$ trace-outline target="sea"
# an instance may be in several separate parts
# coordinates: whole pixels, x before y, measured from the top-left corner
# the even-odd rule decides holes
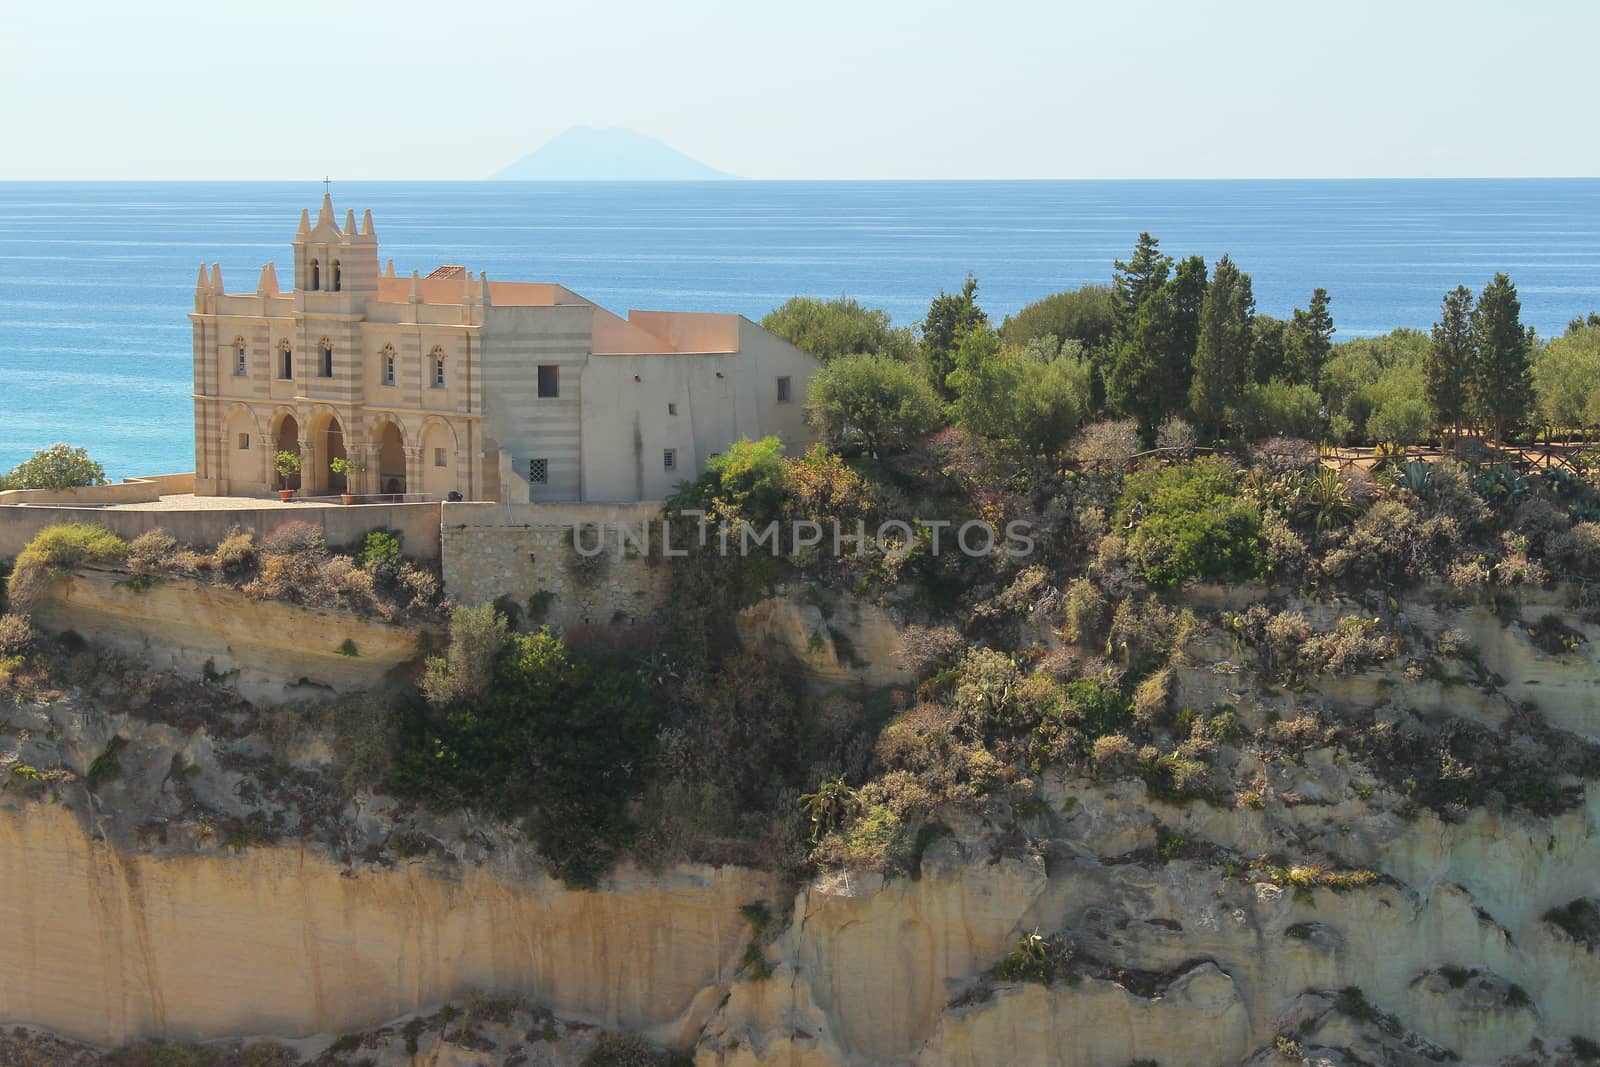
[[[546,183],[332,183],[336,212],[372,210],[382,255],[403,274],[456,262],[496,279],[557,281],[607,307],[735,312],[756,319],[792,295],[849,295],[907,324],[920,320],[931,297],[976,275],[979,301],[994,321],[1051,292],[1109,279],[1114,259],[1126,257],[1140,231],[1150,231],[1172,255],[1230,256],[1252,276],[1259,311],[1284,317],[1318,286],[1328,289],[1340,340],[1433,324],[1443,292],[1463,283],[1478,289],[1501,270],[1519,286],[1525,320],[1546,337],[1600,305],[1600,179],[1492,180]],[[200,262],[219,262],[229,291],[254,291],[262,264],[275,260],[286,282],[299,211],[319,205],[324,184],[299,183],[0,183],[0,472],[57,440],[86,446],[113,477],[192,470],[191,295]]]

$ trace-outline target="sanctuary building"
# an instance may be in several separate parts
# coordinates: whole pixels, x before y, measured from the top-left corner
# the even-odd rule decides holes
[[[267,495],[280,487],[274,456],[283,451],[299,453],[302,470],[288,484],[311,496],[337,492],[512,502],[660,500],[738,439],[778,435],[792,451],[813,440],[802,415],[816,359],[739,315],[630,311],[626,320],[556,283],[491,281],[458,265],[397,277],[392,260],[382,270],[370,210],[358,228],[352,210],[338,226],[330,196],[325,195],[316,221],[303,211],[293,245],[293,289],[282,292],[274,264],[263,266],[255,292],[225,292],[219,264],[200,268],[193,313],[196,492],[203,495]],[[329,465],[343,456],[359,467],[345,479]]]

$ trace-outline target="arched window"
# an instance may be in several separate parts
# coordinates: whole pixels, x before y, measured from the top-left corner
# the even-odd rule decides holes
[[[247,347],[242,337],[234,339],[235,359],[235,365],[234,372],[235,376],[243,377],[247,375]]]
[[[445,358],[442,348],[435,346],[430,353],[431,376],[430,380],[433,388],[442,389],[446,387]]]
[[[293,379],[293,367],[292,348],[287,340],[282,340],[280,344],[280,379],[289,380]]]
[[[314,258],[308,263],[308,289],[312,291],[317,291],[320,287],[320,264],[318,260]]]
[[[382,362],[383,384],[387,386],[394,386],[396,382],[396,354],[392,345],[385,344],[381,353]]]
[[[334,260],[331,266],[331,287],[332,291],[337,292],[341,290],[341,266],[339,260]]]
[[[327,338],[323,336],[318,344],[319,365],[318,369],[319,377],[330,379],[333,375],[333,346]]]

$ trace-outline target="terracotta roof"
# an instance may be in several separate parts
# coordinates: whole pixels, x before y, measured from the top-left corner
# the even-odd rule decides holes
[[[439,265],[425,278],[429,279],[460,279],[468,273],[464,265]]]

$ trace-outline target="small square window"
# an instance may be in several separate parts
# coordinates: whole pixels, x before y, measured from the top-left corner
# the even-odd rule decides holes
[[[440,469],[448,466],[446,449],[442,447],[436,447],[434,450],[434,465]]]
[[[241,432],[238,436],[238,444],[237,446],[239,450],[250,450],[250,434],[247,432]]]
[[[557,365],[549,364],[542,364],[537,367],[537,394],[539,398],[559,398],[559,369]]]
[[[677,416],[677,405],[670,401],[667,406],[669,416]]]
[[[791,378],[787,376],[777,377],[777,403],[789,403],[791,400]]]
[[[663,452],[663,465],[664,469],[671,470],[676,468],[676,449],[665,449]]]
[[[548,485],[548,460],[544,458],[529,459],[528,478],[531,485]]]

